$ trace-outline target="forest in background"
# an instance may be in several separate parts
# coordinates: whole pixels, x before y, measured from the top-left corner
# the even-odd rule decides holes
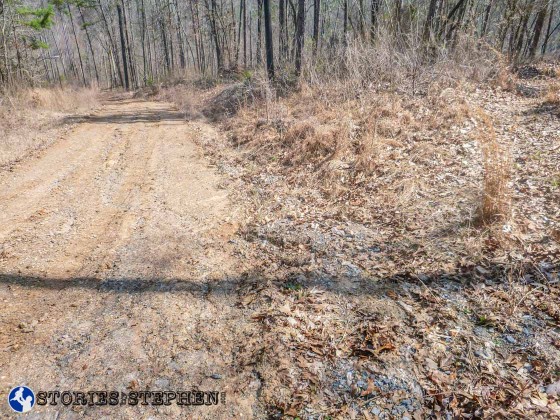
[[[560,1],[556,0],[321,0],[200,0],[179,1],[175,0],[0,0],[0,84],[4,89],[17,86],[73,83],[88,86],[95,84],[104,89],[121,87],[135,89],[188,73],[209,77],[250,77],[252,69],[267,68],[270,77],[290,81],[308,69],[307,74],[352,76],[349,64],[365,55],[374,64],[386,50],[405,56],[411,78],[417,67],[454,54],[463,59],[482,52],[517,63],[548,54],[557,55],[560,36]],[[389,70],[399,63],[392,62],[388,66]]]

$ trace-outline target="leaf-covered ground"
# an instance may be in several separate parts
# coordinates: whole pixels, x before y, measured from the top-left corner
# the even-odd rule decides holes
[[[550,418],[559,416],[560,346],[560,98],[555,70],[523,69],[502,83],[460,86],[418,97],[372,90],[357,98],[328,102],[329,93],[308,89],[271,103],[258,102],[223,122],[223,141],[203,145],[237,192],[236,200],[248,206],[246,221],[235,240],[238,257],[250,267],[238,294],[261,332],[241,345],[239,365],[253,365],[261,381],[259,396],[269,416],[311,418],[367,418],[534,417]],[[486,181],[493,176],[493,162],[483,160],[486,143],[508,163],[500,198],[500,214],[491,222],[480,222],[480,207],[488,188]]]

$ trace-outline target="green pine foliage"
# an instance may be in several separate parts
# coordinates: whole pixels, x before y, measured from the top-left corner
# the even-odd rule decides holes
[[[22,18],[21,23],[26,26],[30,27],[36,30],[49,29],[53,24],[54,11],[52,5],[48,5],[47,7],[38,8],[34,9],[27,7],[21,7],[16,10],[17,14]]]

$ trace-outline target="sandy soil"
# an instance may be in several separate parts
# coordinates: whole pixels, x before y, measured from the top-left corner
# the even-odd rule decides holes
[[[228,199],[228,191],[220,187],[220,179],[195,146],[194,139],[216,135],[212,128],[201,122],[188,122],[168,104],[113,98],[93,114],[73,121],[75,127],[40,155],[0,174],[0,385],[2,402],[12,386],[26,384],[34,390],[112,391],[151,390],[214,390],[226,393],[226,403],[211,407],[147,406],[89,407],[35,406],[31,414],[39,418],[151,418],[159,416],[209,418],[259,418],[257,398],[261,383],[251,366],[241,367],[235,362],[240,344],[255,332],[238,302],[236,287],[243,269],[233,256],[231,237],[235,232],[237,210]],[[9,414],[9,406],[0,403],[0,416]]]

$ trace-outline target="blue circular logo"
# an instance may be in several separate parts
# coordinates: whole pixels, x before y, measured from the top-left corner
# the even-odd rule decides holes
[[[8,402],[11,408],[16,412],[21,413],[25,413],[31,410],[35,404],[35,395],[33,391],[29,388],[25,386],[18,386],[11,390],[8,396]]]

